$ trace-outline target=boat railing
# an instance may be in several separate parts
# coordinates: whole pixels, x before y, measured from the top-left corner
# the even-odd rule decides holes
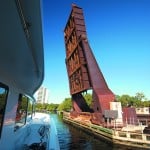
[[[55,150],[60,150],[59,139],[58,140],[58,135],[55,123],[53,119],[54,118],[51,118],[50,125],[51,126],[50,131],[50,137],[49,146],[51,149],[52,150],[52,149]]]

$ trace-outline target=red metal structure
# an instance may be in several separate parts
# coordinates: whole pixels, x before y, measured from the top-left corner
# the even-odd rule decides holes
[[[73,107],[76,112],[90,112],[91,110],[85,102],[84,98],[82,95],[83,92],[87,90],[92,89],[93,91],[93,112],[95,112],[95,116],[99,116],[100,119],[104,114],[104,110],[107,110],[111,108],[109,102],[114,101],[115,97],[111,90],[109,89],[102,73],[98,65],[90,47],[88,42],[85,25],[82,9],[75,5],[72,5],[72,10],[65,28],[64,30],[64,34],[66,51],[66,63],[69,81],[70,89],[70,94],[72,95]]]

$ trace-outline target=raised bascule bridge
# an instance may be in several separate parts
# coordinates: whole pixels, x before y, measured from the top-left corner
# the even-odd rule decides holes
[[[128,122],[130,118],[128,114],[132,114],[132,118],[134,118],[135,123],[137,120],[134,109],[130,108],[126,108],[125,111],[124,116],[122,115],[122,111],[121,103],[115,101],[115,96],[113,92],[109,88],[99,67],[88,41],[83,13],[83,9],[73,4],[71,12],[68,20],[64,30],[64,36],[66,52],[66,65],[68,76],[71,96],[73,104],[73,110],[71,113],[72,117],[85,116],[89,116],[91,122],[97,124],[104,124],[108,122],[113,122],[117,123],[121,125],[123,124],[123,120]],[[87,90],[92,90],[92,106],[91,108],[87,105],[83,95]]]
[[[150,135],[143,133],[145,126],[139,125],[136,113],[135,108],[129,107],[122,108],[121,103],[115,101],[115,95],[109,88],[100,69],[88,42],[88,41],[82,9],[79,7],[73,4],[71,12],[68,20],[64,30],[64,34],[66,53],[66,66],[68,75],[70,90],[71,97],[72,99],[73,109],[70,113],[66,112],[63,112],[63,120],[68,123],[91,134],[99,137],[103,140],[107,141],[113,144],[117,144],[129,147],[135,148],[136,150],[140,149],[149,149],[150,143]],[[85,100],[84,95],[88,90],[92,91],[92,107],[88,106]]]

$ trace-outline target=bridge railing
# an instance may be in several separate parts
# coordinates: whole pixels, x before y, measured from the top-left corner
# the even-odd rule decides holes
[[[142,141],[140,140],[145,141],[149,141],[150,143],[150,135],[149,134],[137,133],[129,132],[125,131],[127,132],[121,131],[114,131],[113,133],[114,137],[124,138],[132,140],[137,140]]]

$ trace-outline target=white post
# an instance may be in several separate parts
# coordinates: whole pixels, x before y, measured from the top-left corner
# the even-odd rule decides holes
[[[126,116],[126,127],[128,123],[127,118]]]
[[[140,123],[141,129],[141,133],[143,134],[142,126],[142,122]]]
[[[147,139],[146,135],[144,134],[142,134],[142,140],[146,141]]]
[[[148,122],[146,118],[146,126],[148,126]]]
[[[133,126],[135,124],[134,120],[134,116],[133,119]]]
[[[108,119],[110,118],[107,118],[107,127],[108,129],[108,124],[109,120]]]
[[[130,125],[131,123],[131,116],[130,118]]]

